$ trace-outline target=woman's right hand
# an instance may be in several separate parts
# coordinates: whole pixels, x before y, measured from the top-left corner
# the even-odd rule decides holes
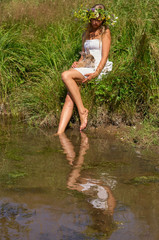
[[[72,65],[72,68],[76,68],[78,63],[76,60]]]

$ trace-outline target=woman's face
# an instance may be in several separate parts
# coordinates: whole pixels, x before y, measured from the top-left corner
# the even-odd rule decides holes
[[[94,29],[96,29],[101,26],[102,22],[102,20],[100,20],[97,18],[92,18],[91,20],[91,24]]]

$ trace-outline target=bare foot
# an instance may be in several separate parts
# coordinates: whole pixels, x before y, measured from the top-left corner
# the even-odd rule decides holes
[[[88,113],[88,109],[85,109],[84,113],[80,115],[81,124],[80,127],[80,131],[84,130],[86,128],[87,124]]]

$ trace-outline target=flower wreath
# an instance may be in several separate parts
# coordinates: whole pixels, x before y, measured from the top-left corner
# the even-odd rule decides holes
[[[79,10],[74,12],[74,17],[81,20],[86,23],[90,22],[92,18],[99,19],[97,20],[101,20],[103,21],[103,25],[110,26],[114,26],[117,21],[118,17],[115,16],[115,14],[111,14],[106,10],[100,8],[96,9],[97,8],[91,8],[89,9],[79,9]]]

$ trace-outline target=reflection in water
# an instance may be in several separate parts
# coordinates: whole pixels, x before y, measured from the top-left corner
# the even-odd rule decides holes
[[[70,165],[73,165],[72,170],[69,176],[68,180],[67,185],[69,189],[76,190],[84,193],[87,197],[87,201],[93,206],[93,210],[91,207],[91,212],[93,219],[94,224],[93,228],[104,233],[110,233],[115,226],[115,224],[113,221],[113,214],[116,203],[113,195],[111,190],[109,186],[107,186],[100,180],[93,179],[88,176],[86,179],[81,176],[81,168],[84,162],[84,156],[89,148],[88,138],[85,133],[81,132],[81,141],[79,153],[75,162],[76,153],[75,155],[74,147],[70,140],[67,137],[65,133],[59,135],[60,141],[67,159]],[[114,184],[113,180],[111,184]]]
[[[22,238],[23,234],[24,233],[28,234],[27,233],[29,229],[28,228],[28,224],[30,224],[32,219],[32,216],[36,214],[36,212],[30,210],[23,204],[12,203],[8,202],[10,200],[8,199],[4,200],[1,200],[0,203],[0,217],[1,225],[0,223],[1,229],[1,238],[8,239],[13,239],[13,233],[17,231],[17,228],[19,231]]]
[[[0,240],[86,240],[116,240],[120,239],[125,240],[158,240],[159,232],[158,224],[159,220],[159,207],[158,203],[159,195],[159,183],[157,182],[146,184],[135,184],[130,180],[137,177],[148,176],[158,176],[155,166],[159,166],[159,161],[149,157],[149,155],[140,158],[135,154],[133,149],[123,147],[116,142],[108,135],[101,136],[91,133],[89,139],[84,133],[78,134],[74,131],[67,131],[66,135],[60,135],[61,144],[58,137],[52,137],[53,133],[50,130],[46,131],[46,135],[41,132],[31,129],[29,133],[25,126],[18,125],[6,128],[0,129]],[[113,196],[114,194],[117,204],[115,207],[115,201]],[[114,231],[115,225],[119,226]]]

